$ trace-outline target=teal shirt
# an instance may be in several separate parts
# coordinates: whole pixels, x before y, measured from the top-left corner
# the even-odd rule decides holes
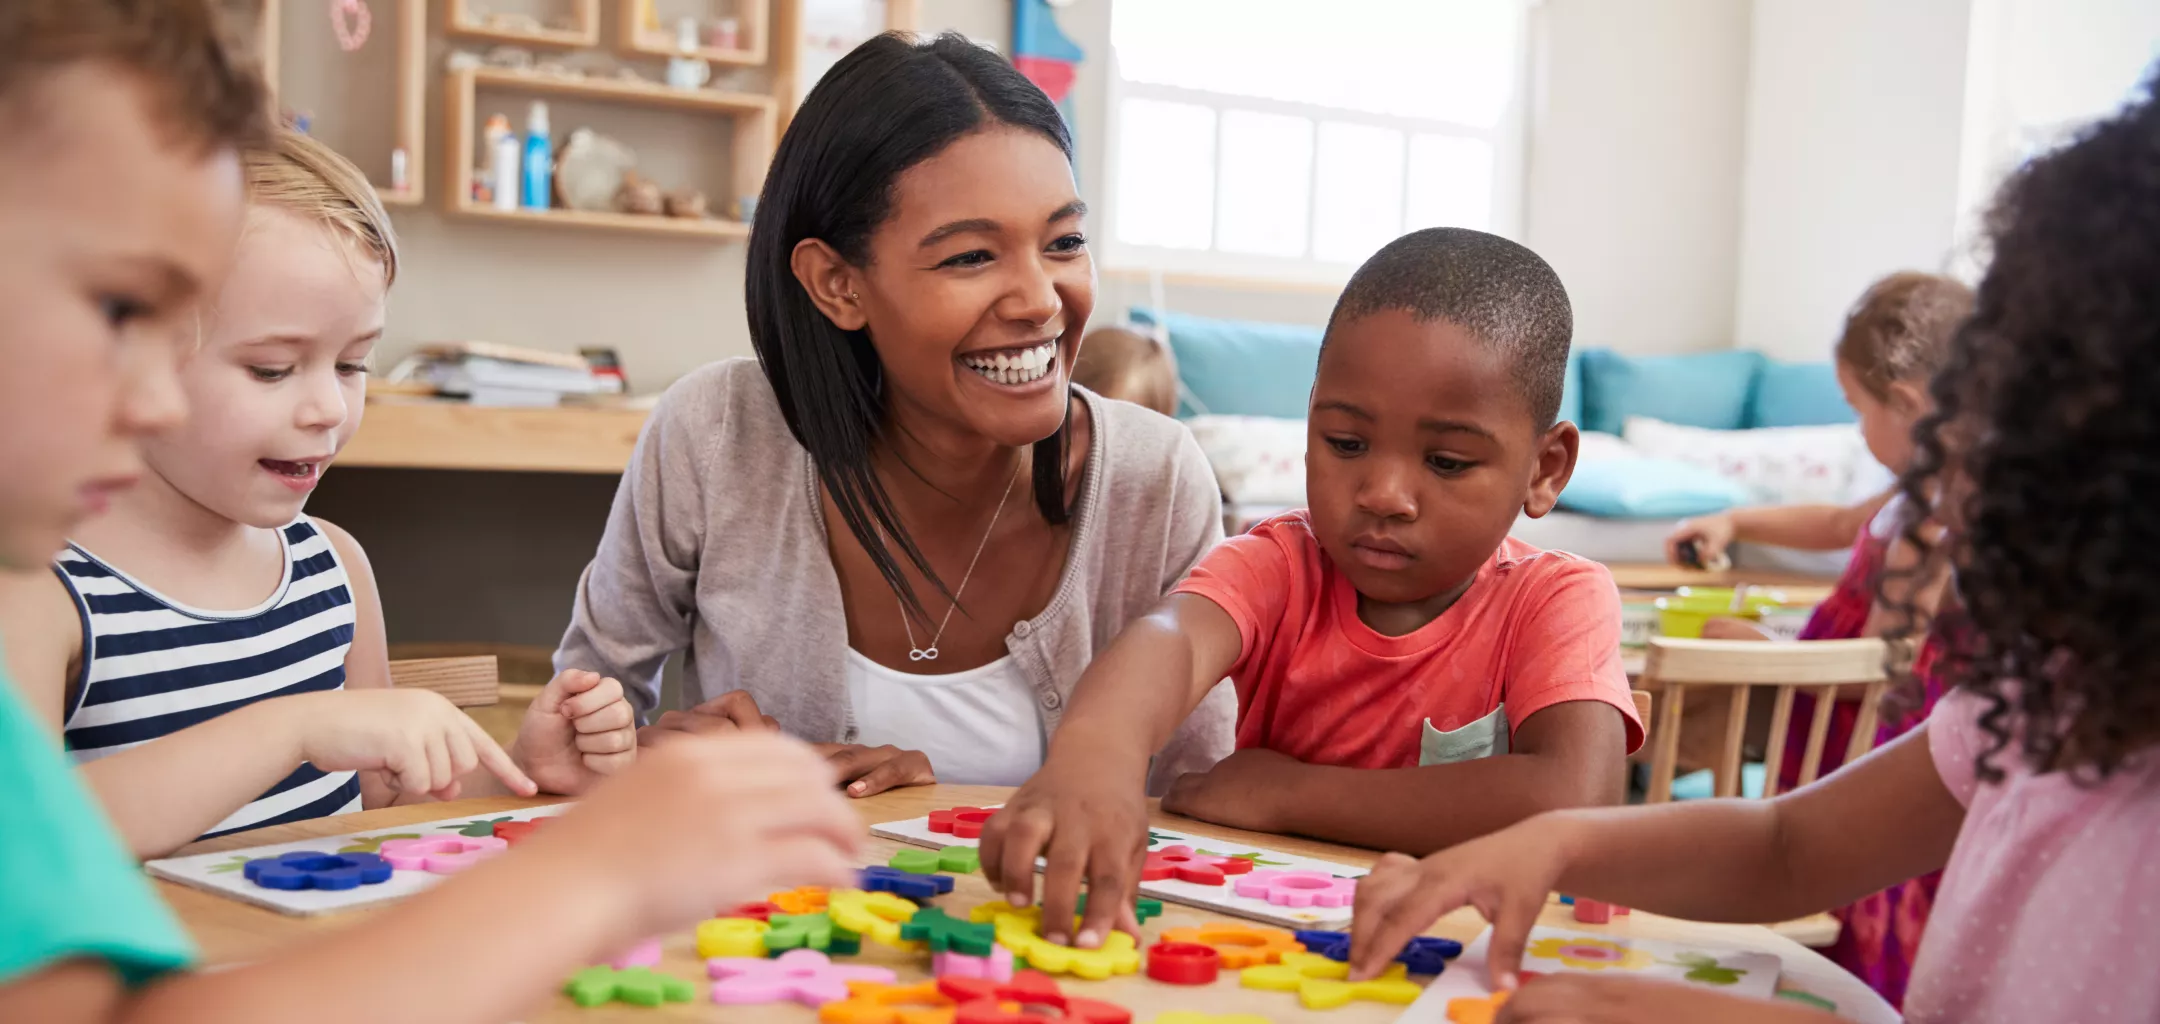
[[[192,944],[123,845],[52,736],[36,722],[11,681],[0,670],[0,985],[71,958],[106,960],[131,987],[192,963],[196,955]]]

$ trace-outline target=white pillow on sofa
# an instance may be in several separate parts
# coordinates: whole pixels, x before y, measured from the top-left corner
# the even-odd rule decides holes
[[[1301,419],[1232,415],[1204,415],[1185,421],[1198,442],[1215,473],[1224,498],[1233,505],[1302,507],[1305,503],[1305,464],[1307,424]]]
[[[1856,425],[1786,427],[1728,431],[1678,425],[1643,417],[1629,417],[1623,429],[1625,440],[1641,455],[1679,460],[1710,470],[1745,486],[1757,504],[1850,504],[1882,489],[1883,472],[1872,458]]]

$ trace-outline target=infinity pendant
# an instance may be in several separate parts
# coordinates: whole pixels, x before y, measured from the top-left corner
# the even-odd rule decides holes
[[[939,656],[938,647],[934,646],[926,650],[920,649],[911,649],[909,655],[910,661],[935,661]]]

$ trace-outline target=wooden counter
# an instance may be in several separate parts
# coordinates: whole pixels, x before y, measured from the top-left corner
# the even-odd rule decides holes
[[[627,406],[570,406],[550,408],[483,407],[447,400],[372,398],[367,404],[360,429],[336,460],[339,467],[400,468],[614,474],[624,471],[649,410]]]

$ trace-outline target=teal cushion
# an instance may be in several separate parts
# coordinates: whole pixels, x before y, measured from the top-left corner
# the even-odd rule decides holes
[[[1605,518],[1676,518],[1714,513],[1745,503],[1751,498],[1745,486],[1709,470],[1679,460],[1658,458],[1618,458],[1579,462],[1559,501],[1562,509]]]
[[[1677,801],[1712,798],[1714,794],[1715,776],[1711,770],[1705,769],[1673,779],[1670,791],[1671,799]],[[1744,797],[1751,799],[1761,799],[1765,777],[1765,765],[1759,762],[1745,762],[1742,766],[1741,792]]]
[[[1581,356],[1583,429],[1618,434],[1629,416],[1644,416],[1670,423],[1720,430],[1740,429],[1744,425],[1754,378],[1763,356],[1751,351],[1725,351],[1685,355],[1630,357],[1605,349],[1588,349]]]
[[[1845,399],[1833,364],[1828,362],[1788,363],[1767,359],[1756,376],[1745,425],[1751,428],[1832,425],[1855,422],[1857,417]]]
[[[1317,327],[1216,319],[1135,307],[1127,314],[1134,323],[1165,327],[1189,399],[1181,398],[1179,414],[1183,418],[1201,414],[1262,416],[1303,420],[1307,415],[1323,329]]]
[[[1580,427],[1582,420],[1582,392],[1581,351],[1571,353],[1565,372],[1562,402],[1557,417],[1558,421],[1575,423]]]

